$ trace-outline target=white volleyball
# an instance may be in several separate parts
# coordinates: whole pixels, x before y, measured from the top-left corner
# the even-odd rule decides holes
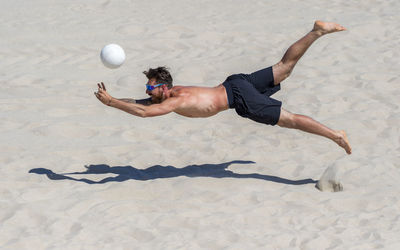
[[[119,45],[115,44],[107,44],[101,51],[100,56],[103,63],[106,67],[113,69],[117,68],[122,65],[126,58],[124,50]]]

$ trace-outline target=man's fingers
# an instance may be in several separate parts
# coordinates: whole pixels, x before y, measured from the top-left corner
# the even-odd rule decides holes
[[[98,83],[98,92],[96,93],[100,93],[99,94],[103,92],[104,90],[102,86]]]
[[[99,89],[101,89],[105,91],[106,91],[106,88],[103,82],[97,84]]]
[[[97,92],[94,92],[94,94],[101,102],[105,103],[105,98],[107,98],[108,94],[107,95],[105,84],[102,82],[98,83],[97,82],[98,90]]]

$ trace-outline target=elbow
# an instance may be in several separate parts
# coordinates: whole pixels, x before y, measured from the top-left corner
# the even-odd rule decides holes
[[[130,114],[138,117],[142,117],[143,118],[148,117],[148,115],[146,111],[146,110],[143,109],[135,110],[134,110],[129,109],[125,111]]]
[[[139,115],[139,117],[144,118],[152,117],[157,116],[159,115],[149,112],[141,112]]]
[[[143,111],[139,113],[139,117],[143,118],[152,117],[154,116],[154,114],[150,114],[152,113],[147,110],[143,110]]]
[[[135,116],[143,118],[148,117],[148,115],[144,112],[138,112],[134,111],[136,112],[131,111],[127,111],[127,113],[128,113]]]
[[[148,113],[147,115],[146,112],[141,112],[137,114],[135,114],[139,117],[144,118],[148,117]]]

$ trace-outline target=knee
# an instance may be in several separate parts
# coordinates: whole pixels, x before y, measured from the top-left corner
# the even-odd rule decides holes
[[[290,62],[284,62],[286,63],[282,63],[283,71],[285,75],[285,78],[289,77],[291,74],[293,70],[294,66],[294,64]]]
[[[274,70],[274,77],[278,78],[280,80],[279,82],[284,80],[288,77],[289,77],[294,67],[294,64],[290,62],[285,62],[281,61],[279,62],[272,67],[276,68]]]
[[[284,127],[287,128],[296,128],[296,123],[297,119],[296,118],[296,114],[293,114],[287,111],[282,109],[280,117],[278,122],[278,126]]]
[[[286,124],[288,128],[295,128],[297,127],[297,123],[296,114],[292,114],[290,113],[289,117],[287,119]]]

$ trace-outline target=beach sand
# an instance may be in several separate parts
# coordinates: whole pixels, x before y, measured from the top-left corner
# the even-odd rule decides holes
[[[203,1],[60,1],[4,1],[0,10],[0,87],[0,176],[0,249],[400,249],[400,128],[399,90],[400,3],[394,0],[350,2],[342,0],[332,1]],[[216,86],[232,73],[250,73],[278,62],[287,48],[310,30],[317,19],[341,23],[348,31],[323,36],[311,46],[274,98],[282,100],[284,108],[292,112],[310,116],[332,128],[346,130],[354,153],[348,157],[342,149],[327,139],[298,131],[263,125],[240,117],[232,109],[206,119],[190,119],[173,114],[152,118],[138,118],[103,105],[93,95],[97,82],[104,81],[111,95],[121,98],[145,98],[145,77],[141,72],[149,67],[169,66],[176,85]],[[124,48],[127,58],[123,66],[115,70],[104,68],[99,57],[101,47],[115,42]],[[342,192],[322,192],[314,187],[327,168],[343,187]]]

